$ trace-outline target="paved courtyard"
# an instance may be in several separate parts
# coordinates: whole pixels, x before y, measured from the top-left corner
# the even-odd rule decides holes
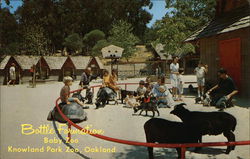
[[[67,129],[66,126],[58,123],[54,123],[46,120],[48,113],[54,106],[55,100],[59,95],[60,88],[63,86],[63,83],[55,82],[39,85],[34,88],[29,88],[27,84],[13,87],[0,86],[1,126],[1,159],[44,159],[49,158],[58,159],[62,158],[73,159],[89,158],[98,159],[147,159],[147,149],[143,147],[125,145],[101,140],[88,135],[80,134],[72,134],[72,140],[76,143],[64,144],[60,138],[65,139],[68,135],[63,131]],[[129,140],[145,142],[145,136],[143,128],[144,123],[151,118],[149,117],[134,115],[132,109],[124,108],[122,104],[114,105],[112,103],[104,108],[96,110],[94,105],[90,105],[90,109],[86,110],[88,114],[88,121],[78,124],[83,127],[87,126],[92,130],[100,130],[100,133],[106,136]],[[205,148],[199,153],[194,153],[190,151],[186,152],[187,159],[250,159],[250,146],[237,146],[235,150],[228,155],[223,153],[226,147],[215,147]],[[250,113],[249,109],[236,106],[225,111],[234,115],[237,119],[238,124],[235,133],[237,141],[250,140],[250,129],[249,125]],[[157,148],[154,150],[156,159],[176,159],[176,154],[175,149],[167,149]],[[188,109],[202,111],[216,111],[215,107],[203,107],[199,104],[194,104],[194,96],[185,96],[184,101],[188,105]],[[159,117],[174,121],[180,121],[179,117],[169,114],[172,108],[161,108]],[[216,136],[203,136],[203,142],[209,142],[226,141],[226,138],[222,135]],[[35,150],[31,148],[36,148],[38,152],[13,152],[23,149],[30,151]],[[137,82],[141,79],[129,79],[124,82]],[[72,90],[77,89],[78,82],[73,83]],[[127,88],[132,90],[137,87],[134,85]],[[99,84],[96,80],[92,85]],[[73,152],[68,147],[75,148]]]

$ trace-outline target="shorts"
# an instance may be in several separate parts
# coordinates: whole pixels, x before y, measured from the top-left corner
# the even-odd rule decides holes
[[[70,97],[71,98],[68,98],[69,103],[70,102],[74,102],[75,101],[74,98]]]
[[[170,79],[171,81],[171,86],[173,87],[177,87],[178,84],[177,79]]]
[[[205,84],[205,78],[197,78],[197,85],[200,86],[204,86]]]

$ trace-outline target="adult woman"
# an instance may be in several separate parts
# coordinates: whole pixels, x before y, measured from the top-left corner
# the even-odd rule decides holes
[[[117,72],[114,68],[111,72],[110,79],[109,77],[110,83],[110,87],[116,91],[120,89],[117,85],[118,78],[117,73]]]
[[[172,87],[172,91],[173,97],[176,101],[177,98],[177,83],[178,85],[177,77],[178,73],[179,75],[179,70],[178,57],[174,57],[173,60],[173,61],[170,65],[170,78]]]
[[[103,76],[102,87],[109,87],[110,83],[110,76],[108,70],[104,70],[103,72]]]
[[[97,94],[96,107],[97,110],[100,107],[104,107],[106,105],[107,101],[112,100],[116,100],[117,96],[117,95],[113,86],[111,83],[111,76],[109,74],[108,70],[104,70],[103,75],[103,79],[102,86],[99,90]]]
[[[159,107],[169,107],[169,108],[173,106],[174,106],[175,103],[174,102],[172,96],[167,87],[165,84],[165,78],[163,75],[162,77],[158,77],[158,79],[157,84],[155,84],[152,90],[152,94],[157,98],[157,103]]]

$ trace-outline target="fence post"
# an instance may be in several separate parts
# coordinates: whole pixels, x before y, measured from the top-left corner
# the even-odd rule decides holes
[[[36,70],[37,72],[36,67],[37,66],[33,65],[33,73],[32,84],[32,88],[35,88],[36,84]],[[19,77],[19,79],[20,79],[20,78]]]
[[[125,90],[127,90],[127,84],[125,84]]]
[[[181,159],[185,159],[185,157],[186,147],[181,147]]]

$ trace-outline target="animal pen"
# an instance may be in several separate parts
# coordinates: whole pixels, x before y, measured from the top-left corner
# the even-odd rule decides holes
[[[60,99],[61,98],[57,98],[55,102],[56,106],[57,109],[60,114],[64,120],[66,120],[68,124],[68,128],[70,131],[72,126],[78,129],[79,130],[84,132],[90,135],[100,139],[112,142],[129,145],[140,146],[149,147],[168,148],[181,148],[181,159],[185,159],[185,153],[187,148],[190,147],[204,147],[219,146],[223,146],[242,145],[250,145],[250,141],[246,141],[228,142],[218,142],[198,143],[192,143],[186,144],[182,143],[176,144],[167,144],[149,143],[134,141],[132,141],[105,136],[104,135],[94,134],[78,125],[74,123],[69,119],[68,119],[66,115],[65,116],[59,106],[58,102]],[[129,85],[134,85],[139,83],[121,83],[118,85],[124,85],[126,90],[126,86]],[[71,134],[69,130],[68,137],[69,142],[71,139]],[[79,89],[71,92],[72,93],[78,92],[84,89],[83,87],[83,89]],[[92,89],[100,87],[100,85],[96,85],[91,87]]]

